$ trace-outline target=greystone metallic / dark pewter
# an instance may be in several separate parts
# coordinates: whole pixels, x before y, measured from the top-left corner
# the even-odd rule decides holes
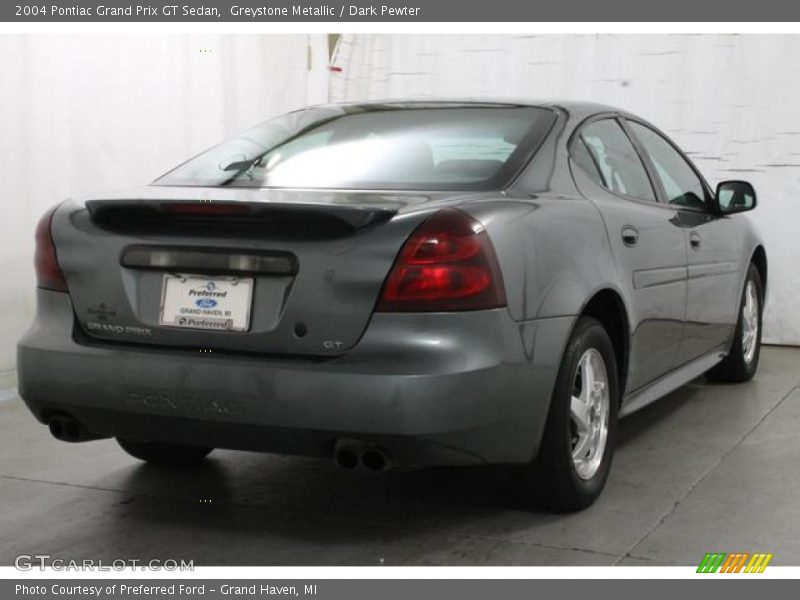
[[[53,215],[51,233],[69,293],[39,289],[36,319],[18,346],[19,392],[35,416],[63,438],[74,426],[74,441],[100,437],[319,456],[337,454],[340,464],[360,457],[369,468],[485,464],[525,464],[552,451],[554,407],[565,405],[576,442],[584,425],[608,430],[609,451],[602,435],[602,475],[590,495],[599,493],[610,463],[615,415],[630,413],[715,367],[717,376],[741,380],[755,372],[759,352],[746,352],[745,373],[732,366],[743,340],[752,342],[767,284],[766,257],[759,237],[746,216],[722,212],[704,180],[700,205],[671,204],[648,151],[631,128],[644,121],[616,109],[587,103],[554,102],[539,104],[497,104],[494,109],[535,107],[549,116],[539,140],[518,143],[529,158],[500,188],[475,191],[288,189],[170,185],[169,174],[154,185],[126,193],[64,202]],[[502,274],[504,304],[481,310],[394,312],[373,310],[404,241],[433,215],[455,207],[485,228]],[[246,334],[160,326],[159,316],[163,268],[142,268],[142,261],[190,256],[194,262],[198,252],[264,258],[260,263],[278,271],[256,273],[251,326]],[[218,232],[108,230],[98,223],[99,211],[112,206],[126,210],[199,200],[298,212],[345,228],[336,235],[221,238]],[[584,132],[597,123],[612,124],[631,141],[657,198],[648,202],[603,187],[575,157]],[[324,111],[381,112],[374,106],[342,105]],[[436,103],[395,103],[392,110],[441,106]],[[743,305],[751,318],[741,335],[737,327]],[[619,157],[608,155],[612,178],[620,176]],[[576,416],[578,397],[590,403],[587,415]],[[752,278],[758,296],[741,294]],[[577,389],[591,381],[599,395]],[[582,375],[569,369],[573,361],[583,367]],[[446,103],[466,110],[475,104]],[[125,267],[126,255],[140,261]]]

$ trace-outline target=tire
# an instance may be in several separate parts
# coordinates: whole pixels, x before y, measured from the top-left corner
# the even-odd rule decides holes
[[[751,263],[748,270],[741,297],[737,323],[731,348],[725,359],[706,373],[708,379],[715,382],[739,383],[749,381],[756,373],[760,357],[762,326],[763,300],[763,286],[760,274],[755,265]]]
[[[522,469],[520,482],[526,504],[558,512],[569,512],[581,510],[591,505],[599,496],[605,485],[611,466],[616,436],[619,395],[618,375],[613,345],[604,327],[594,318],[580,317],[568,342],[557,377],[546,424],[537,457],[532,463]],[[588,378],[587,363],[592,367],[597,385],[594,396],[590,394],[584,382]],[[573,417],[573,405],[579,410],[584,399],[593,403],[594,407],[585,412],[583,421],[577,420],[578,410]],[[596,432],[599,437],[595,445],[582,430]],[[582,452],[574,453],[582,442],[589,452],[581,459]],[[579,422],[588,423],[588,426],[579,427]],[[601,431],[605,425],[605,436]]]
[[[214,448],[201,447],[155,442],[136,441],[117,438],[117,442],[125,452],[138,459],[149,463],[167,465],[188,465],[201,462]]]

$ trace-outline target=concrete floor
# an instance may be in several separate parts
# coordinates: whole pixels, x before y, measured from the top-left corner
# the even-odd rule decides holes
[[[614,467],[604,495],[592,508],[575,515],[554,515],[525,511],[515,505],[504,469],[442,469],[370,477],[341,472],[325,461],[217,450],[203,467],[177,473],[144,465],[128,457],[111,440],[72,445],[55,442],[15,397],[0,402],[0,564],[10,564],[18,553],[44,553],[63,558],[193,558],[196,565],[305,565],[309,564],[404,565],[696,565],[707,551],[773,552],[773,564],[800,565],[800,349],[765,347],[757,379],[735,387],[695,382],[622,422]]]

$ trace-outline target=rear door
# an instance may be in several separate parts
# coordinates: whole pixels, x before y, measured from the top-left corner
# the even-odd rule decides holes
[[[707,353],[724,344],[731,339],[735,325],[740,294],[739,251],[739,243],[736,231],[728,218],[714,214],[711,208],[711,193],[706,183],[692,164],[667,138],[646,124],[628,120],[628,126],[643,148],[647,159],[652,165],[665,202],[677,209],[678,224],[687,231],[688,279],[686,321],[679,350],[678,363],[682,364]]]
[[[614,256],[621,271],[628,298],[632,299],[629,309],[631,343],[627,392],[634,391],[670,371],[675,364],[685,313],[686,289],[686,239],[684,230],[678,225],[678,209],[659,202],[656,188],[633,144],[617,118],[601,117],[584,124],[573,138],[571,144],[571,157],[580,166],[573,169],[577,185],[583,194],[594,202],[604,218]]]

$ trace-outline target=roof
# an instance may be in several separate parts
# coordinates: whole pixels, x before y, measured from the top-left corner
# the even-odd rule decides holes
[[[450,105],[454,107],[475,106],[525,106],[562,109],[571,116],[581,118],[600,113],[613,113],[630,114],[621,108],[594,102],[559,99],[550,99],[542,100],[499,97],[495,98],[482,97],[470,98],[463,98],[435,98],[427,99],[423,98],[407,99],[384,99],[356,102],[355,101],[325,104],[320,106],[339,106],[370,107],[385,106],[404,107],[435,106]]]

